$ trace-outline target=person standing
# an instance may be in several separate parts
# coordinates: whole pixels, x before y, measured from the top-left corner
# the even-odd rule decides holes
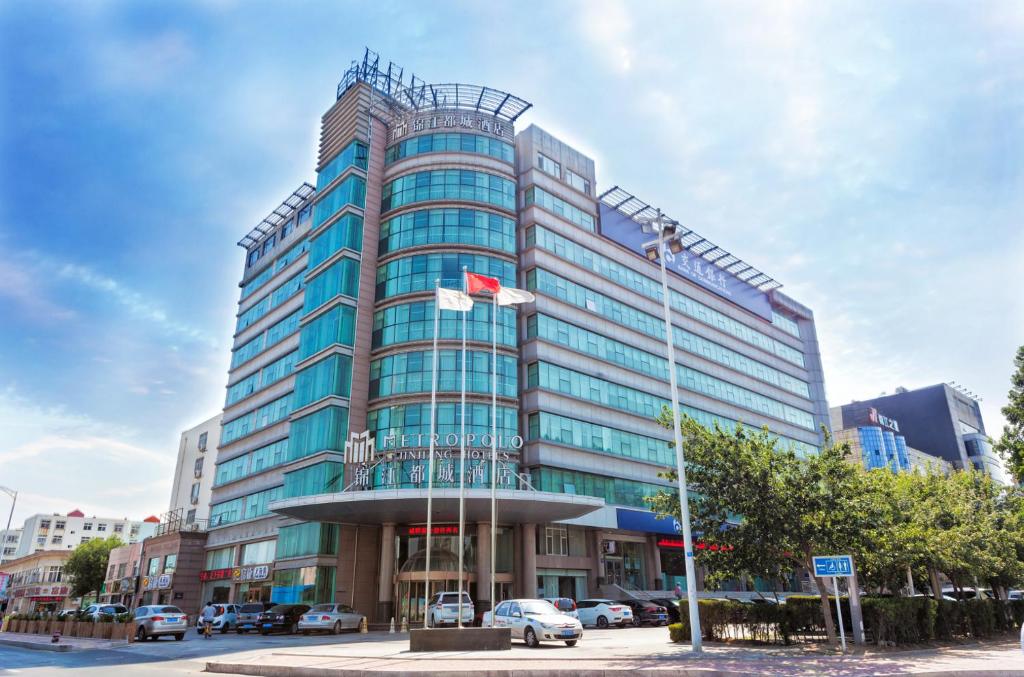
[[[682,590],[681,585],[677,582],[674,588],[674,592],[676,599],[681,599],[682,597]]]
[[[210,639],[212,636],[212,626],[214,619],[216,616],[216,609],[213,605],[212,601],[209,601],[202,611],[201,616],[203,627],[203,635],[205,639]]]

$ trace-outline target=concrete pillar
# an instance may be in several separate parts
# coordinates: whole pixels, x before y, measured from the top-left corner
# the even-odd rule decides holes
[[[513,595],[517,597],[532,597],[528,593],[523,578],[523,571],[522,567],[515,564],[516,559],[521,556],[523,549],[522,529],[520,524],[516,524],[513,528],[513,559],[514,563],[513,570]]]
[[[657,543],[657,536],[653,535],[647,535],[647,548],[646,552],[648,581],[647,584],[647,589],[654,590],[662,589],[660,553]]]
[[[391,523],[382,524],[381,535],[380,560],[379,569],[377,615],[375,619],[379,622],[389,622],[394,613],[393,588],[393,583],[395,552],[395,524]]]
[[[476,612],[483,612],[491,609],[491,583],[490,568],[491,564],[490,551],[490,539],[491,535],[490,524],[485,522],[477,522],[477,598],[474,602]]]
[[[525,588],[526,598],[533,598],[537,596],[537,566],[536,559],[537,555],[536,534],[536,524],[522,524],[522,578]]]
[[[602,554],[601,549],[602,535],[599,529],[589,532],[590,539],[591,559],[591,568],[588,574],[588,596],[600,596],[600,581],[603,576]]]

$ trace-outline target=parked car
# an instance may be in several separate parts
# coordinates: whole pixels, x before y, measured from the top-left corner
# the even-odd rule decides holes
[[[445,625],[457,625],[459,615],[458,592],[442,592],[434,595],[430,600],[428,615],[428,627],[439,627]],[[462,614],[462,624],[467,625],[473,624],[474,616],[474,607],[468,592],[463,591]]]
[[[250,630],[259,630],[258,621],[259,615],[273,607],[275,603],[267,602],[256,602],[254,603],[246,603],[239,606],[236,615],[237,622],[236,629],[238,634],[246,633]]]
[[[129,609],[125,605],[117,604],[93,604],[80,611],[77,617],[81,620],[90,620],[95,621],[99,620],[102,615],[115,616],[121,614],[128,613]]]
[[[1007,600],[1024,600],[1024,591],[1020,590],[1009,590]]]
[[[583,633],[583,627],[579,620],[562,613],[546,599],[517,599],[500,602],[494,611],[494,627],[511,627],[511,637],[521,639],[531,648],[539,645],[541,641],[564,641],[567,646],[575,646]],[[483,617],[483,625],[490,626],[492,611],[487,611]]]
[[[311,608],[306,604],[278,604],[259,615],[257,623],[261,634],[266,635],[275,631],[283,631],[293,635],[297,630],[299,618]]]
[[[55,619],[60,620],[77,619],[80,609],[64,609],[56,613]]]
[[[633,618],[633,625],[639,626],[645,623],[652,625],[668,625],[668,613],[666,608],[651,601],[637,600],[620,600],[620,603],[627,606],[632,610]]]
[[[238,628],[238,605],[232,604],[214,604],[215,616],[212,625],[212,630],[224,633],[228,632],[233,627]],[[204,629],[203,626],[202,614],[200,613],[197,617],[196,627],[197,633],[202,634]]]
[[[544,598],[548,601],[560,612],[564,614],[578,619],[578,614],[575,600],[564,597],[559,597],[557,598]]]
[[[136,641],[144,641],[149,638],[156,639],[162,635],[173,635],[177,641],[183,640],[187,629],[188,616],[176,606],[164,605],[147,605],[136,608],[134,615],[134,621],[136,625]]]
[[[679,623],[681,619],[679,607],[679,600],[667,598],[655,598],[650,601],[665,607],[668,617],[669,623]]]
[[[331,603],[315,605],[301,617],[298,623],[298,629],[307,636],[312,631],[319,631],[328,632],[337,635],[343,630],[359,630],[364,616],[348,605]]]
[[[590,599],[577,602],[578,617],[583,626],[591,625],[600,628],[605,628],[612,624],[621,627],[632,623],[633,617],[632,611],[629,607],[609,599]]]

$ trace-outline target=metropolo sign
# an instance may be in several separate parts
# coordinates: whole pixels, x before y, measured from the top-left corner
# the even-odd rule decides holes
[[[378,449],[375,440],[367,430],[361,433],[352,433],[344,448],[344,462],[352,464],[362,463],[370,464],[381,461],[427,460],[429,453],[430,435],[421,433],[413,434],[387,435],[382,437],[383,445]],[[468,460],[488,459],[494,440],[490,433],[479,435],[467,432],[465,439]],[[435,458],[444,459],[452,458],[453,451],[461,447],[462,438],[460,434],[454,433],[443,435],[434,433]],[[518,451],[523,447],[524,439],[518,435],[507,437],[499,434],[497,441],[499,459],[507,461],[511,459],[508,451]]]

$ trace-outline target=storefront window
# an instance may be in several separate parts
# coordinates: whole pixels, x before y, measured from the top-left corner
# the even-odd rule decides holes
[[[276,559],[292,557],[318,555],[336,555],[338,551],[338,545],[339,533],[337,524],[333,524],[314,522],[309,522],[301,524],[279,528],[276,549]]]
[[[240,560],[240,565],[247,565],[268,563],[273,561],[275,557],[276,539],[247,544],[242,547],[242,552]]]
[[[276,603],[298,603],[313,604],[334,601],[335,577],[336,567],[318,566],[279,570],[275,571],[271,600]]]
[[[401,572],[424,571],[426,560],[426,538],[425,527],[412,526],[402,530],[398,537],[398,547],[396,548],[397,570]],[[434,525],[435,532],[431,539],[431,570],[440,572],[447,571],[458,572],[458,543],[457,526],[447,525]],[[465,535],[463,558],[464,571],[474,571],[476,561],[476,533]]]
[[[228,547],[207,552],[206,559],[206,564],[205,568],[208,570],[213,569],[225,568],[233,566],[233,547]]]

